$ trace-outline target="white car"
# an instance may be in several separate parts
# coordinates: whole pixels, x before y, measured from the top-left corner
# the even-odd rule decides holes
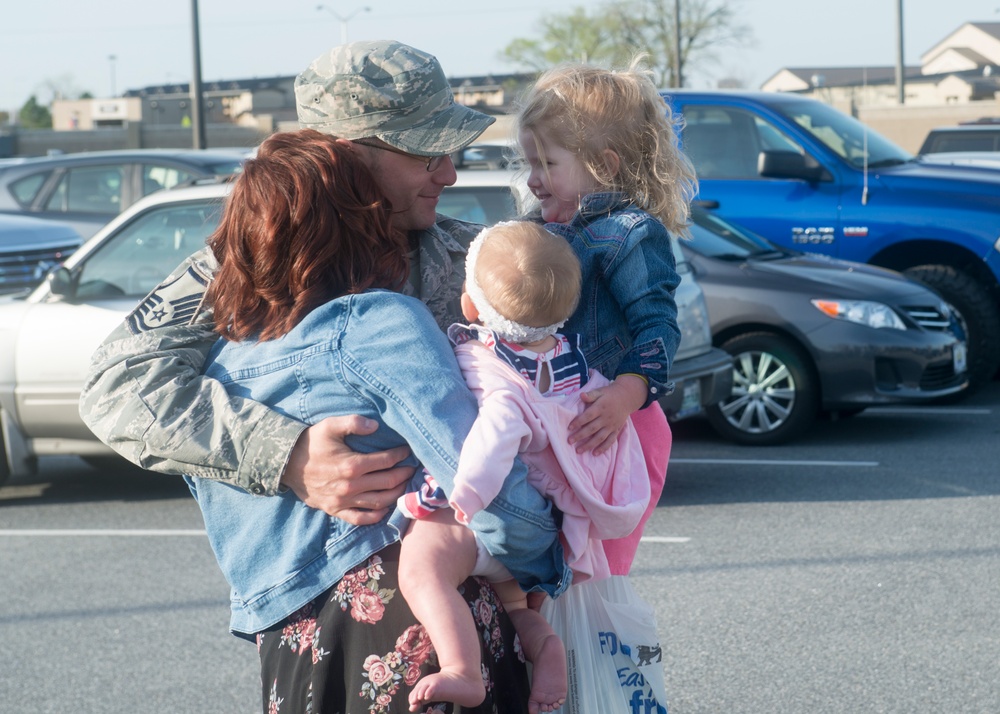
[[[87,458],[105,458],[116,455],[90,432],[78,415],[78,399],[95,349],[153,287],[195,250],[201,248],[218,221],[227,183],[157,192],[129,208],[88,240],[41,284],[27,295],[0,297],[0,479],[34,472],[39,457],[54,455],[77,455]]]
[[[160,191],[143,199],[122,213],[80,247],[62,266],[51,271],[44,282],[27,295],[0,297],[0,479],[33,473],[39,457],[74,454],[90,460],[118,457],[95,437],[78,416],[78,399],[94,351],[145,295],[188,256],[203,246],[218,222],[225,197],[231,186],[225,182]],[[712,347],[704,298],[681,254],[677,251],[682,284],[677,294],[683,339],[674,370],[677,391],[660,402],[673,418],[686,416],[730,394],[732,363],[727,353]],[[491,222],[514,215],[507,171],[462,172],[458,185],[445,191],[438,210],[475,222]]]

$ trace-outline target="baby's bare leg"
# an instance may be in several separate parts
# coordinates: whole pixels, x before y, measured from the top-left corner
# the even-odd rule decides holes
[[[529,699],[529,713],[550,712],[558,708],[564,703],[568,691],[566,653],[562,642],[551,626],[539,612],[527,606],[527,597],[514,579],[492,584],[508,612],[519,638],[527,660],[532,663],[531,682],[531,691]]]
[[[428,518],[413,521],[402,542],[398,577],[400,590],[415,616],[425,628],[437,654],[441,672],[424,677],[416,683],[409,697],[410,711],[415,712],[428,702],[443,701],[469,707],[479,705],[485,699],[485,688],[481,672],[478,634],[468,605],[458,592],[458,587],[472,572],[476,558],[476,545],[472,531],[455,521],[452,509],[441,509]]]

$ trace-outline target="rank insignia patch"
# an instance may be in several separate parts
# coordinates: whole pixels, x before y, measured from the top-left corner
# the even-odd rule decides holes
[[[168,298],[171,292],[169,288],[185,275],[181,275],[173,281],[161,285],[148,295],[126,319],[130,332],[137,334],[163,327],[188,322],[195,315],[204,295],[204,290],[179,297]],[[207,288],[207,281],[190,266],[187,271],[187,277],[193,278],[202,288]]]

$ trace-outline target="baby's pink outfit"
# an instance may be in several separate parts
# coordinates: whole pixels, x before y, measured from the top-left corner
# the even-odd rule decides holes
[[[650,503],[650,479],[637,434],[630,420],[622,430],[616,443],[603,454],[579,453],[567,441],[569,423],[586,407],[579,395],[610,383],[600,374],[590,370],[588,383],[581,389],[567,394],[545,396],[481,342],[469,341],[454,347],[466,381],[480,403],[479,415],[463,447],[450,503],[460,521],[465,522],[495,498],[518,453],[529,470],[528,481],[562,512],[561,536],[567,564],[574,570],[574,583],[610,577],[611,572],[602,540],[629,537],[655,504]]]

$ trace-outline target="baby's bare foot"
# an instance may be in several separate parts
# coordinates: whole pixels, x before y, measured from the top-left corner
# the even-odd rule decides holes
[[[451,702],[464,707],[471,707],[481,704],[485,698],[485,687],[481,676],[465,676],[453,671],[443,670],[437,673],[426,676],[416,683],[409,696],[409,712],[419,712],[422,706],[430,702]]]
[[[538,712],[550,712],[560,707],[565,701],[568,689],[566,659],[565,649],[560,638],[555,635],[550,635],[542,642],[532,662],[532,680],[528,706],[529,714],[538,714]]]

